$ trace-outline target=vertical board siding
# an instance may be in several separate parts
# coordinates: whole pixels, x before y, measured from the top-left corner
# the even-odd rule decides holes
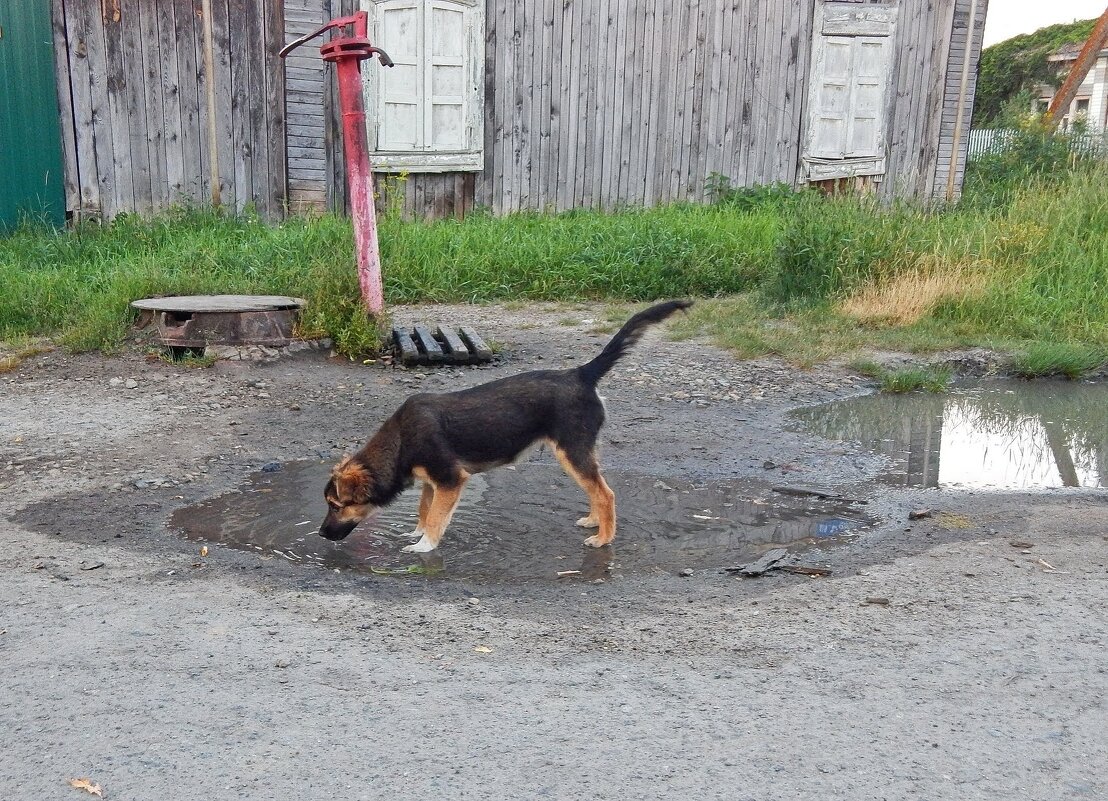
[[[805,78],[815,0],[804,0],[798,4],[772,0],[489,0],[486,35],[487,95],[485,169],[475,177],[476,202],[499,214],[525,209],[611,208],[684,200],[703,200],[708,176],[717,172],[740,184],[795,181],[803,95],[797,84]],[[409,180],[409,192],[423,179]]]
[[[953,15],[953,28],[950,36],[949,51],[944,78],[940,127],[937,149],[937,161],[931,193],[932,197],[941,198],[945,196],[953,148],[962,70],[964,62],[969,59],[969,71],[965,102],[963,107],[961,136],[955,160],[955,190],[961,187],[969,146],[970,121],[976,84],[977,66],[981,55],[983,31],[989,0],[975,0],[978,4],[974,31],[968,31],[972,0],[958,0]]]
[[[717,173],[740,185],[798,182],[817,0],[486,0],[484,166],[481,172],[414,173],[383,188],[388,176],[378,175],[379,202],[415,217],[463,216],[478,205],[499,214],[522,210],[606,209],[706,198],[706,179]],[[155,211],[178,202],[204,203],[210,198],[208,120],[201,0],[52,0],[66,168],[66,206],[79,216]],[[332,66],[321,63],[317,43],[306,45],[282,63],[276,54],[284,42],[359,8],[360,0],[213,0],[217,153],[223,203],[239,211],[251,205],[266,217],[327,206],[341,212],[347,205],[340,111]],[[927,199],[944,192],[963,61],[978,62],[987,0],[979,0],[977,31],[968,32],[969,0],[869,0],[899,7],[886,113],[887,171],[879,183],[881,195]],[[968,124],[959,147],[957,175],[960,182],[968,142]]]
[[[740,185],[798,182],[814,24],[818,0],[554,0],[551,23],[551,0],[487,0],[485,169],[473,181],[476,203],[500,214],[525,209],[611,208],[705,198],[707,177],[715,172]],[[966,46],[969,0],[868,0],[899,8],[885,115],[886,173],[878,184],[881,195],[927,200],[945,187],[961,66],[967,52],[977,64],[987,0],[979,0],[978,22],[971,48]],[[406,191],[425,193],[432,176],[411,176]],[[404,206],[412,214],[434,205],[413,201]],[[960,166],[968,143],[968,129],[960,145]]]
[[[285,59],[287,119],[288,123],[288,191],[290,211],[324,210],[327,206],[329,181],[328,156],[327,105],[324,101],[328,86],[328,71],[333,68],[322,61],[319,50],[322,40],[314,40],[291,52]],[[285,0],[284,36],[287,42],[317,30],[325,21],[323,4],[318,0]]]
[[[207,77],[203,73],[203,24],[200,0],[53,0],[54,39],[61,106],[71,109],[72,119],[64,140],[69,211],[78,217],[94,216],[107,219],[126,212],[149,214],[180,203],[207,203],[210,198],[210,145],[207,133]],[[282,43],[284,14],[281,0],[212,0],[217,102],[217,146],[223,203],[239,212],[251,206],[268,219],[282,216],[286,204],[284,78],[276,54]]]

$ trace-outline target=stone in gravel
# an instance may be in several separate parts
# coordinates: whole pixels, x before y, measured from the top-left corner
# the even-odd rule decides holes
[[[278,462],[269,462],[261,467],[261,472],[266,473],[271,473],[280,471],[282,469],[282,465]]]
[[[909,512],[908,517],[909,520],[917,520],[932,517],[933,511],[929,509],[917,509]]]
[[[885,597],[879,597],[873,596],[864,598],[864,604],[873,605],[887,606],[890,604],[890,600]]]
[[[109,387],[114,388],[118,388],[124,385],[124,380],[120,377],[114,377],[109,380]]]
[[[682,577],[690,577],[694,575],[694,570],[686,568],[680,571],[679,575]]]
[[[138,382],[133,379],[127,379],[124,383],[124,387],[128,389],[134,389],[138,387]]]

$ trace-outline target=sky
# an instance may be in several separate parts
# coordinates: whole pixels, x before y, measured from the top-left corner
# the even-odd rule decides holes
[[[1032,32],[1049,25],[1099,17],[1108,5],[1108,0],[989,0],[984,37],[984,46],[989,46],[1017,35]]]

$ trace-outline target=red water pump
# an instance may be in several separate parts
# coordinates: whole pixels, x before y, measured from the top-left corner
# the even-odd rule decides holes
[[[320,48],[322,59],[336,64],[343,125],[343,139],[360,289],[368,310],[375,315],[383,311],[383,292],[374,200],[373,183],[366,132],[366,116],[362,91],[361,62],[377,56],[383,66],[392,67],[394,63],[384,51],[372,45],[368,38],[368,14],[363,10],[350,16],[333,19],[315,31],[288,44],[279,52],[282,58],[293,50],[329,30],[352,28],[352,35],[334,36]]]

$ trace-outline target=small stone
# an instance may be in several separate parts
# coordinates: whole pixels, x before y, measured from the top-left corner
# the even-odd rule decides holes
[[[694,570],[686,568],[680,571],[679,575],[682,577],[690,577],[694,575]]]
[[[289,410],[294,411],[301,411],[301,406],[298,404],[292,404],[289,406]]]
[[[909,520],[916,520],[933,517],[933,511],[929,509],[917,509],[909,512],[908,517]]]
[[[118,388],[124,385],[124,380],[120,377],[114,377],[109,380],[109,387],[114,388]]]
[[[467,600],[467,603],[471,606],[478,606],[480,603],[480,598],[472,597]]]
[[[271,473],[280,471],[282,469],[282,465],[278,462],[270,462],[265,464],[261,468],[261,472],[266,473]]]
[[[864,599],[864,604],[887,606],[890,604],[890,599],[885,597],[870,596]]]
[[[762,465],[763,469],[770,470],[776,469],[778,466],[776,463],[770,460],[765,460]]]
[[[133,379],[127,379],[124,383],[124,387],[127,389],[134,389],[138,387],[138,382]]]
[[[275,663],[275,667],[279,669],[284,669],[289,667],[290,663],[285,660],[277,660]]]

